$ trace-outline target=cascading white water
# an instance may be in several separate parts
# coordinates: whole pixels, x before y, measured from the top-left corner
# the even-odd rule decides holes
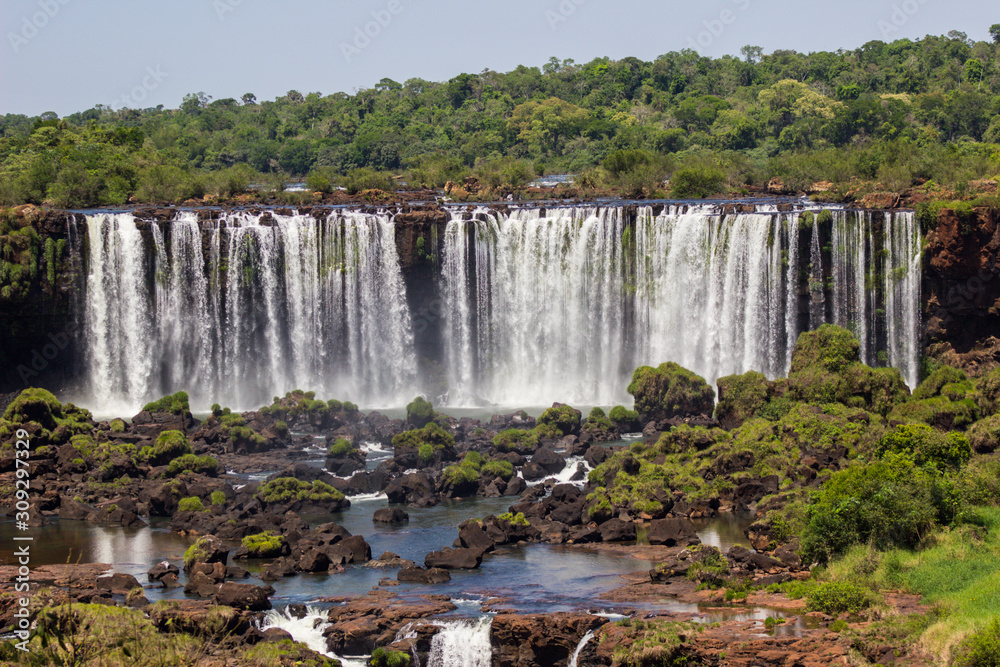
[[[435,624],[443,625],[443,629],[432,638],[431,649],[428,658],[428,667],[490,667],[492,660],[492,650],[490,642],[490,629],[492,622],[491,615],[474,620],[449,621]]]
[[[89,376],[94,409],[100,412],[138,410],[144,402],[178,390],[187,390],[194,404],[204,410],[213,402],[245,410],[270,403],[271,397],[299,387],[371,405],[404,404],[418,388],[413,338],[390,216],[343,212],[318,220],[310,216],[273,214],[266,222],[258,214],[232,213],[202,228],[193,213],[182,213],[168,224],[151,223],[146,241],[131,214],[87,216],[90,252],[86,307]]]
[[[867,363],[896,366],[915,387],[919,339],[920,237],[913,214],[833,211],[832,222],[800,224],[800,213],[769,211],[733,214],[709,206],[638,208],[634,221],[623,207],[578,207],[514,210],[509,216],[484,209],[455,212],[446,228],[440,266],[443,313],[440,367],[449,405],[539,406],[558,400],[583,405],[629,404],[626,387],[635,366],[674,360],[713,383],[720,376],[755,369],[775,378],[786,374],[798,333],[829,320],[855,331]],[[402,405],[422,391],[415,341],[391,215],[338,211],[324,218],[301,215],[226,213],[216,221],[200,222],[193,213],[181,213],[169,223],[138,223],[131,214],[87,215],[87,268],[84,322],[91,407],[101,413],[137,411],[144,402],[183,388],[202,411],[215,402],[238,409],[252,409],[295,387],[372,406]]]
[[[266,612],[260,622],[259,629],[279,628],[289,633],[295,641],[305,644],[309,648],[323,655],[339,659],[344,667],[365,667],[367,661],[363,659],[354,659],[342,657],[329,652],[323,632],[330,624],[322,610],[311,606],[306,608],[306,612],[301,618],[297,618],[291,614],[288,606],[281,611],[272,609]]]
[[[447,362],[452,381],[450,403],[541,404],[555,396],[567,401],[602,403],[621,394],[621,386],[607,392],[607,377],[621,377],[620,362],[625,333],[624,300],[621,283],[623,254],[621,208],[559,209],[544,217],[536,210],[516,211],[507,218],[480,211],[475,220],[453,219],[447,228],[444,278]],[[475,247],[468,245],[471,226]]]
[[[155,336],[146,270],[146,255],[141,234],[131,214],[99,214],[88,217],[89,271],[86,282],[88,298],[85,334],[88,340],[86,361],[94,396],[102,396],[109,411],[140,403],[147,398],[155,357],[149,343]]]
[[[589,629],[581,639],[576,648],[568,664],[568,667],[578,667],[578,663],[579,657],[583,650],[594,636],[594,631]]]
[[[508,217],[480,209],[471,215],[455,213],[445,233],[445,332],[450,404],[542,405],[555,400],[581,404],[627,403],[628,376],[637,365],[676,361],[713,383],[721,376],[753,369],[775,378],[787,374],[797,336],[829,320],[853,330],[860,339],[863,358],[870,364],[897,366],[911,387],[917,383],[920,261],[919,237],[910,212],[878,214],[835,211],[832,225],[815,216],[800,233],[800,213],[767,212],[723,214],[717,206],[666,207],[656,216],[650,207],[639,208],[634,225],[624,223],[623,209],[586,207],[515,211]],[[875,253],[876,226],[885,236],[885,253]],[[885,273],[885,285],[876,285],[871,276]]]
[[[885,239],[886,261],[884,273],[885,308],[888,332],[889,364],[899,369],[911,388],[916,387],[919,379],[920,303],[921,277],[921,242],[916,217],[913,212],[893,213],[885,212]]]

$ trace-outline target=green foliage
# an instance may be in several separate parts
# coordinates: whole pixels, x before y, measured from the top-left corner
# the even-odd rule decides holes
[[[955,469],[968,462],[972,452],[968,439],[964,434],[953,432],[946,434],[923,424],[907,424],[898,426],[883,436],[878,445],[878,453],[883,454],[887,452],[904,453],[910,454],[917,465],[929,465],[944,469]]]
[[[704,198],[721,191],[726,182],[726,173],[718,168],[701,165],[681,168],[674,172],[671,178],[672,196],[681,199]]]
[[[673,362],[666,362],[655,368],[644,366],[635,370],[627,390],[635,399],[635,408],[643,421],[667,419],[678,416],[712,414],[714,406],[715,393],[701,377]]]
[[[331,445],[329,449],[329,455],[334,458],[342,458],[351,455],[356,449],[351,442],[345,438],[337,438]]]
[[[538,427],[553,427],[559,431],[559,437],[566,435],[574,434],[579,431],[581,423],[580,418],[580,414],[570,406],[566,405],[560,405],[548,408],[540,415],[536,422]]]
[[[156,401],[149,403],[144,406],[143,411],[150,412],[164,412],[183,416],[190,414],[189,398],[186,392],[181,391],[171,395],[166,396]]]
[[[503,451],[515,451],[524,454],[532,453],[539,447],[539,437],[538,433],[532,430],[516,429],[508,429],[498,433],[493,439],[494,446]]]
[[[407,422],[415,428],[421,428],[434,419],[434,412],[433,405],[422,397],[418,397],[408,404],[406,409],[407,415]]]
[[[990,623],[977,632],[963,640],[955,652],[956,656],[954,664],[958,667],[1000,667],[1000,618],[994,618]],[[996,39],[1000,40],[1000,26],[994,26],[999,29]]]
[[[200,538],[186,550],[183,558],[186,569],[190,569],[195,563],[205,562],[209,555],[210,541],[208,536]]]
[[[836,581],[821,584],[814,588],[807,597],[807,608],[811,611],[819,611],[829,614],[837,614],[846,612],[856,614],[872,606],[876,598],[871,592],[853,583],[844,581]]]
[[[178,511],[195,512],[202,512],[206,510],[200,498],[196,496],[192,497],[186,497],[181,499],[178,503]]]
[[[344,495],[338,490],[322,481],[306,482],[290,477],[281,477],[263,484],[257,492],[257,496],[266,503],[280,503],[300,501],[327,502],[333,501],[338,502],[344,500]]]
[[[224,506],[226,503],[226,496],[224,492],[217,490],[210,493],[210,499],[211,505],[216,506]]]
[[[719,389],[719,400],[716,406],[715,416],[723,425],[732,428],[757,415],[768,402],[768,385],[766,377],[762,374],[755,371],[749,371],[742,375],[734,375],[721,378],[716,382]]]
[[[639,415],[637,411],[627,409],[623,406],[618,405],[612,408],[608,414],[609,419],[621,428],[623,426],[635,424],[639,423]]]
[[[793,400],[815,403],[841,403],[848,406],[864,408],[883,415],[908,398],[908,392],[905,383],[897,370],[889,368],[870,368],[859,361],[860,344],[848,330],[832,325],[824,324],[814,331],[801,333],[794,350],[788,380],[788,396]]]
[[[125,422],[121,419],[113,419],[109,425],[109,429],[111,433],[119,434],[125,432]]]
[[[846,469],[835,473],[814,497],[807,508],[807,525],[802,541],[804,557],[810,561],[825,562],[835,555],[843,552],[853,544],[870,542],[878,548],[897,546],[915,548],[937,522],[949,522],[954,517],[955,507],[949,507],[948,483],[933,472],[920,468],[906,455],[891,453],[876,461],[857,461]]]
[[[451,451],[454,447],[454,437],[433,421],[421,428],[408,431],[395,435],[392,440],[395,449],[411,448],[416,449],[422,461],[429,462],[438,452]]]
[[[480,472],[485,476],[498,477],[505,481],[510,480],[514,474],[514,466],[509,461],[503,460],[491,460],[482,465]]]
[[[219,473],[219,464],[217,460],[210,456],[197,456],[193,454],[185,454],[170,461],[167,474],[171,477],[175,477],[187,472],[191,472],[204,475],[215,476]]]
[[[370,667],[409,667],[411,660],[411,656],[407,653],[382,647],[378,647],[372,653],[369,663]]]
[[[479,479],[479,471],[475,468],[469,465],[462,464],[460,465],[451,465],[445,468],[443,474],[443,478],[446,483],[452,486],[462,486],[477,483]]]
[[[179,457],[194,453],[186,436],[183,432],[174,430],[162,431],[153,446],[142,450],[143,457],[151,465],[155,466],[164,465]]]
[[[501,521],[503,521],[515,526],[529,527],[530,523],[526,518],[524,514],[520,512],[513,514],[510,512],[501,513],[497,518]]]
[[[260,533],[249,535],[243,538],[241,542],[242,546],[247,549],[249,558],[273,558],[281,555],[285,547],[286,542],[284,536],[270,531],[265,531]]]

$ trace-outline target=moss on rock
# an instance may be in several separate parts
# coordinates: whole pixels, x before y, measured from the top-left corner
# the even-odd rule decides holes
[[[627,391],[635,398],[635,408],[643,422],[671,419],[675,417],[711,415],[714,407],[715,393],[703,378],[673,362],[666,362],[655,368],[644,366],[635,370]]]

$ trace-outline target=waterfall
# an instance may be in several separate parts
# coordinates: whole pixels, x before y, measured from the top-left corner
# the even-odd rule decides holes
[[[164,394],[186,389],[196,409],[206,410],[214,401],[238,409],[251,409],[270,403],[272,396],[300,388],[371,405],[402,405],[419,389],[411,325],[390,215],[337,211],[322,219],[301,215],[226,213],[219,220],[200,224],[193,213],[181,213],[169,223],[143,223],[150,231],[144,235],[131,214],[97,214],[87,217],[90,251],[85,312],[88,374],[96,411],[127,413]]]
[[[920,240],[912,212],[880,213],[836,211],[825,221],[818,215],[800,232],[799,212],[724,213],[717,205],[698,206],[640,207],[631,222],[620,207],[577,207],[515,210],[508,216],[484,210],[454,214],[446,229],[443,278],[449,402],[454,405],[543,405],[555,400],[586,405],[629,404],[625,390],[635,366],[674,361],[703,376],[711,385],[720,377],[753,369],[773,378],[786,375],[798,334],[829,321],[852,330],[860,340],[862,357],[868,364],[897,366],[911,387],[916,385],[919,335]]]
[[[657,207],[577,206],[499,211],[455,209],[431,255],[437,258],[431,283],[414,286],[411,281],[427,279],[426,269],[404,276],[392,214],[339,210],[324,214],[226,212],[207,222],[188,211],[167,222],[138,221],[131,213],[86,215],[84,231],[74,219],[69,230],[84,278],[80,307],[88,406],[101,414],[129,414],[162,395],[185,389],[198,412],[216,403],[242,411],[269,404],[273,396],[298,388],[372,407],[400,406],[432,387],[449,406],[541,406],[556,400],[584,406],[631,404],[626,388],[634,368],[674,360],[713,383],[722,376],[754,369],[772,378],[785,376],[798,334],[829,321],[854,331],[867,364],[897,367],[911,387],[917,383],[920,325],[921,240],[913,212],[834,211],[807,221],[796,211],[729,212],[717,205]],[[416,329],[411,311],[442,314],[438,327]],[[417,376],[418,348],[423,367],[432,369],[432,377]]]
[[[431,649],[428,659],[428,667],[489,667],[492,663],[492,650],[490,642],[490,629],[493,617],[487,616],[479,619],[471,620],[450,621],[442,623],[443,629],[432,638]]]
[[[98,214],[88,217],[89,264],[90,270],[86,280],[87,310],[85,333],[88,342],[86,359],[93,395],[104,397],[104,406],[110,411],[123,406],[139,404],[148,399],[155,355],[152,345],[155,335],[146,269],[146,255],[141,234],[131,214]]]
[[[344,658],[329,651],[323,633],[330,625],[322,609],[309,606],[303,618],[297,618],[291,614],[290,609],[286,607],[280,611],[272,609],[266,612],[258,624],[261,631],[271,628],[279,628],[289,633],[295,641],[304,644],[310,649],[328,657],[339,659],[344,667],[365,667],[368,660]]]
[[[581,639],[571,657],[568,667],[578,667],[578,660],[580,655],[585,647],[594,636],[594,631],[589,629]]]
[[[884,274],[885,309],[888,328],[889,365],[899,368],[910,387],[916,387],[919,377],[920,306],[922,269],[919,227],[913,212],[892,213],[887,211],[884,215],[886,263]]]

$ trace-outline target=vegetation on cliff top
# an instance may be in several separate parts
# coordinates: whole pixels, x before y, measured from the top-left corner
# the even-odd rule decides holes
[[[129,201],[160,202],[239,196],[254,186],[277,196],[292,178],[304,176],[315,191],[387,189],[400,172],[413,187],[440,187],[474,174],[483,190],[457,192],[457,196],[497,197],[542,173],[580,173],[575,187],[581,194],[604,187],[637,197],[670,193],[664,182],[669,177],[673,196],[691,197],[746,188],[817,192],[827,199],[849,198],[871,191],[899,191],[918,184],[927,191],[952,198],[995,189],[978,181],[996,176],[1000,120],[1000,44],[973,41],[961,32],[915,40],[871,41],[853,49],[805,54],[746,46],[741,57],[706,58],[690,50],[667,53],[654,60],[598,58],[586,64],[553,58],[541,68],[521,66],[508,73],[459,74],[447,82],[383,80],[352,95],[291,92],[273,101],[258,101],[253,94],[215,100],[201,92],[186,96],[178,109],[110,109],[102,105],[67,117],[8,115],[0,118],[0,204],[49,203],[59,207],[121,205]]]

